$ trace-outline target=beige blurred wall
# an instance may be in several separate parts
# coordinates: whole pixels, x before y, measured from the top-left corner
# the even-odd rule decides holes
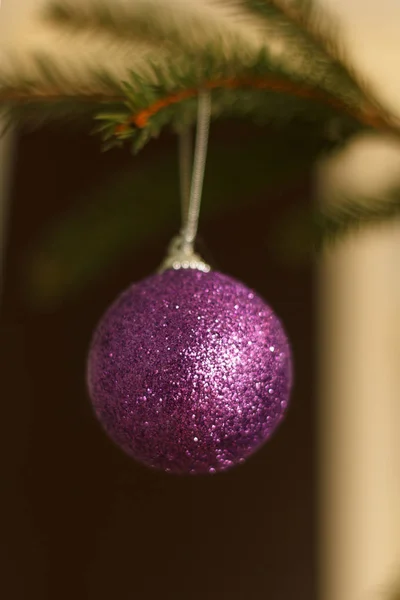
[[[320,529],[321,535],[320,574],[320,596],[322,600],[369,600],[390,598],[395,579],[400,585],[400,447],[399,443],[400,401],[400,225],[393,223],[373,231],[366,231],[342,243],[324,259],[320,271],[320,473],[321,491]],[[400,53],[400,2],[396,0],[324,0],[330,9],[339,14],[344,26],[344,39],[353,61],[392,111],[400,116],[400,73],[397,66]],[[319,167],[318,180],[321,202],[330,202],[337,192],[364,195],[384,193],[386,187],[400,182],[400,151],[397,143],[366,138],[355,143],[340,156]]]

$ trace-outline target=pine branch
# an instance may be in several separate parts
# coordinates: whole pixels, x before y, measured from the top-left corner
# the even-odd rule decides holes
[[[232,48],[239,45],[244,53],[244,39],[228,31],[222,35],[221,29],[211,20],[201,17],[190,11],[180,9],[178,13],[170,7],[149,0],[138,7],[131,5],[127,8],[121,5],[112,7],[103,0],[92,1],[81,6],[76,2],[55,0],[44,9],[43,17],[51,24],[72,31],[80,31],[97,34],[104,34],[118,41],[126,41],[137,44],[142,43],[157,49],[158,53],[176,50],[192,54],[195,49],[199,51],[212,40],[215,48],[227,52],[228,44]]]
[[[116,144],[123,139],[139,140],[138,145],[155,135],[166,125],[195,121],[196,97],[199,88],[206,85],[213,89],[213,116],[248,116],[258,119],[268,117],[268,109],[274,107],[268,120],[280,120],[286,124],[294,116],[306,115],[310,100],[315,102],[318,110],[308,111],[313,121],[320,114],[324,122],[339,111],[347,121],[346,108],[321,90],[304,87],[299,78],[281,71],[271,61],[269,55],[263,52],[251,67],[245,69],[240,63],[225,62],[220,56],[211,52],[206,57],[186,56],[178,58],[169,64],[154,64],[152,72],[141,75],[136,72],[128,72],[125,81],[120,81],[108,72],[81,69],[79,77],[72,74],[73,70],[61,67],[41,56],[32,62],[36,75],[28,76],[16,69],[18,75],[4,76],[0,84],[0,105],[12,118],[32,121],[40,116],[40,122],[49,119],[69,116],[98,115],[102,122],[101,129],[107,140],[116,136]],[[235,80],[234,76],[242,71],[247,76],[242,80]],[[136,115],[139,120],[136,124],[131,115]],[[131,130],[130,123],[136,125]]]
[[[178,18],[175,12],[159,3],[147,2],[138,8],[118,6],[111,7],[102,0],[79,6],[76,2],[61,2],[56,0],[45,10],[45,17],[51,23],[71,30],[108,34],[117,40],[140,41],[157,48],[158,52],[168,51],[199,55],[206,46],[206,53],[212,48],[215,57],[217,53],[226,58],[230,57],[243,66],[251,57],[250,47],[245,49],[244,39],[235,35],[226,28],[224,34],[212,23],[187,11],[182,11]],[[355,74],[346,66],[343,53],[339,51],[338,36],[333,36],[331,24],[328,28],[321,10],[316,11],[312,3],[303,1],[299,10],[281,0],[218,0],[229,6],[239,5],[261,17],[260,21],[281,34],[283,40],[290,43],[286,63],[293,62],[295,66],[285,70],[303,70],[303,79],[340,97],[347,103],[363,104],[376,114],[376,102],[371,102],[371,96],[358,82]]]
[[[351,232],[357,231],[363,229],[367,226],[376,226],[400,217],[400,188],[394,188],[387,193],[383,198],[376,198],[354,199],[348,198],[345,200],[341,199],[337,201],[328,209],[323,209],[315,215],[314,222],[316,245],[319,248],[328,245]]]
[[[143,110],[137,110],[137,103],[132,95],[132,114],[127,121],[110,121],[110,128],[114,128],[117,139],[132,139],[136,148],[140,148],[143,140],[147,141],[148,136],[157,135],[165,125],[172,123],[176,125],[180,119],[186,119],[186,123],[194,123],[196,111],[196,99],[198,90],[205,87],[212,91],[213,101],[213,116],[250,116],[257,120],[264,119],[268,122],[279,122],[283,125],[287,125],[297,118],[306,122],[319,122],[322,136],[331,119],[340,119],[344,133],[350,130],[354,132],[364,129],[375,129],[399,138],[400,129],[383,116],[372,115],[315,85],[313,87],[301,74],[288,72],[282,65],[276,65],[266,50],[262,50],[252,65],[220,61],[219,57],[215,58],[211,52],[205,62],[203,57],[185,57],[174,62],[174,69],[178,69],[180,75],[178,88],[171,86],[170,81],[177,78],[168,72],[169,67],[159,67],[154,69],[154,102],[145,104]]]
[[[340,120],[343,138],[364,128],[373,128],[399,136],[399,131],[389,123],[370,119],[370,115],[357,112],[341,100],[319,88],[304,82],[301,75],[289,73],[275,63],[264,49],[257,57],[252,66],[221,60],[220,54],[211,52],[206,57],[190,56],[181,57],[168,64],[154,64],[152,72],[141,75],[136,72],[128,72],[125,81],[119,81],[110,73],[103,71],[95,72],[82,70],[78,79],[51,62],[43,69],[44,58],[40,57],[39,75],[35,78],[24,77],[5,79],[0,86],[0,103],[12,118],[33,121],[39,118],[39,123],[56,118],[96,116],[100,123],[98,130],[109,147],[130,140],[137,151],[151,138],[158,135],[164,126],[194,123],[196,116],[196,98],[199,88],[206,86],[213,92],[213,118],[224,116],[250,117],[258,121],[278,123],[284,126],[296,121],[318,124],[322,137],[332,119]]]
[[[218,35],[202,47],[196,45],[193,29],[205,30],[195,18],[188,31],[169,11],[150,12],[147,2],[135,11],[93,3],[88,9],[67,3],[51,4],[47,17],[71,27],[111,33],[118,38],[133,38],[136,31],[144,39],[158,44],[157,61],[149,57],[142,71],[128,71],[123,82],[109,72],[81,68],[79,77],[64,65],[60,66],[45,57],[36,57],[34,62],[36,75],[27,77],[22,75],[0,82],[0,105],[13,119],[43,120],[96,114],[99,124],[97,129],[109,147],[129,140],[137,150],[169,124],[175,127],[195,121],[197,91],[206,85],[213,92],[213,116],[242,116],[287,125],[295,120],[316,123],[320,126],[322,136],[331,119],[340,119],[345,136],[362,128],[373,128],[399,137],[400,127],[383,111],[375,111],[366,105],[365,97],[353,91],[358,88],[338,59],[334,61],[318,47],[306,28],[304,32],[283,10],[279,0],[228,0],[257,8],[267,15],[274,16],[273,22],[288,39],[296,42],[296,52],[308,61],[307,70],[295,67],[288,61],[277,60],[266,47],[256,53],[243,52],[241,44],[228,50]]]
[[[297,53],[299,46],[303,52],[303,60],[306,64],[310,61],[313,66],[313,75],[319,80],[323,79],[323,85],[326,89],[344,94],[346,101],[363,106],[364,111],[376,116],[384,116],[388,121],[393,119],[376,98],[366,82],[361,80],[355,71],[348,65],[344,51],[340,46],[340,37],[334,24],[334,20],[312,1],[308,0],[301,0],[297,2],[289,2],[285,0],[236,0],[239,5],[262,18],[266,26],[280,31],[284,40],[289,42]],[[231,0],[222,0],[230,4]]]
[[[27,123],[39,126],[47,121],[60,120],[80,120],[94,117],[105,105],[111,111],[127,117],[129,113],[125,105],[126,101],[122,83],[110,73],[103,70],[94,71],[90,68],[84,69],[80,76],[76,75],[75,70],[66,65],[62,67],[46,56],[39,54],[31,57],[31,65],[28,71],[17,64],[7,72],[0,74],[0,112],[5,116],[7,121]]]

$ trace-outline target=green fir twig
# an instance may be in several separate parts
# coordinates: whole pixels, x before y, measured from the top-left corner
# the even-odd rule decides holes
[[[332,41],[322,43],[325,34],[318,33],[309,3],[301,3],[304,13],[288,11],[287,5],[279,0],[229,0],[233,7],[239,3],[263,16],[260,22],[269,21],[302,60],[293,61],[277,59],[266,45],[260,50],[254,50],[237,43],[237,37],[228,35],[224,38],[218,28],[208,31],[209,22],[193,15],[183,27],[183,13],[179,15],[167,10],[165,6],[155,12],[153,3],[142,4],[132,10],[98,1],[84,6],[70,2],[50,4],[45,12],[46,18],[58,26],[111,35],[117,39],[145,42],[154,48],[139,71],[128,69],[123,81],[111,73],[82,67],[79,76],[47,57],[35,57],[35,76],[25,77],[17,67],[11,77],[3,77],[0,83],[0,107],[14,120],[43,121],[54,118],[75,118],[82,115],[93,116],[102,121],[98,129],[108,146],[130,140],[136,150],[167,126],[178,127],[193,121],[195,101],[192,96],[173,103],[170,99],[185,90],[197,90],[206,83],[216,89],[213,93],[213,116],[245,116],[266,122],[281,122],[283,127],[296,120],[315,121],[319,119],[322,135],[330,119],[338,118],[344,122],[343,129],[348,130],[349,119],[359,123],[360,128],[372,128],[398,136],[400,129],[393,119],[368,96],[336,52]],[[205,42],[199,47],[197,31]],[[139,122],[135,117],[149,115]],[[287,59],[293,56],[289,50]],[[266,84],[259,87],[260,80]]]
[[[168,126],[178,129],[195,122],[198,90],[207,87],[212,95],[212,115],[214,119],[221,117],[251,118],[276,129],[305,125],[311,134],[327,139],[333,122],[339,133],[337,144],[342,144],[362,130],[374,130],[400,138],[400,124],[378,102],[373,93],[348,64],[336,33],[323,12],[308,0],[289,2],[282,0],[215,0],[258,16],[261,30],[266,30],[265,44],[258,48],[246,43],[226,26],[225,32],[206,18],[186,10],[172,12],[167,6],[150,2],[127,8],[100,0],[81,5],[76,2],[56,0],[47,6],[43,17],[54,26],[66,28],[71,33],[78,31],[110,36],[119,41],[146,44],[149,50],[140,68],[127,65],[124,77],[98,67],[81,66],[78,73],[71,65],[59,64],[49,56],[32,55],[29,72],[16,64],[11,72],[0,74],[0,108],[11,120],[39,124],[52,119],[60,120],[90,118],[96,121],[95,130],[103,137],[105,148],[129,142],[136,151]],[[386,201],[370,201],[364,205],[351,201],[336,204],[333,211],[318,215],[317,226],[321,237],[331,238],[358,225],[392,218],[399,212],[397,191]],[[284,51],[278,59],[269,46],[267,32],[271,30],[284,41]]]

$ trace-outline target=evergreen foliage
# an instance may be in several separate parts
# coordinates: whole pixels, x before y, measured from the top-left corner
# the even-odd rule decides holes
[[[230,10],[231,16],[248,17],[257,25],[257,43],[251,43],[228,22],[218,25],[198,12],[181,7],[172,11],[168,4],[154,1],[125,3],[98,0],[82,3],[77,0],[52,0],[41,16],[48,23],[73,37],[78,32],[93,35],[103,40],[132,44],[132,64],[125,64],[124,73],[81,65],[78,72],[68,63],[59,64],[51,55],[31,55],[29,67],[17,63],[0,74],[0,110],[9,122],[39,126],[48,121],[73,121],[94,124],[94,131],[102,136],[104,149],[129,143],[135,153],[167,127],[177,132],[195,123],[199,89],[209,88],[212,98],[212,119],[248,118],[289,139],[293,131],[303,131],[304,154],[310,167],[324,152],[336,151],[361,132],[367,131],[400,139],[400,124],[378,100],[372,90],[349,63],[341,46],[339,34],[331,19],[311,0],[212,0]],[[357,198],[349,198],[313,215],[310,219],[310,242],[318,246],[326,239],[336,239],[338,235],[353,229],[395,218],[400,212],[399,188],[389,191],[385,198],[369,198],[362,202]],[[115,217],[113,237],[109,241],[109,256],[115,254],[124,247],[125,219]],[[291,173],[293,158],[282,153],[282,174],[287,160],[287,172]],[[134,60],[137,44],[145,50],[144,59],[139,64]],[[89,263],[99,267],[102,260],[95,247]],[[282,47],[278,53],[270,40],[280,40]],[[304,168],[304,159],[299,157],[298,164]],[[103,247],[101,257],[108,253]]]

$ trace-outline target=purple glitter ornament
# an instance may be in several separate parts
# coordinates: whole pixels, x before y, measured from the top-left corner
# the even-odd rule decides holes
[[[95,412],[109,436],[127,453],[142,463],[174,473],[216,473],[242,462],[270,437],[286,412],[292,380],[291,354],[287,339],[279,320],[267,304],[243,284],[218,272],[203,272],[191,269],[171,269],[134,284],[120,296],[105,314],[94,335],[88,360],[88,385]]]

